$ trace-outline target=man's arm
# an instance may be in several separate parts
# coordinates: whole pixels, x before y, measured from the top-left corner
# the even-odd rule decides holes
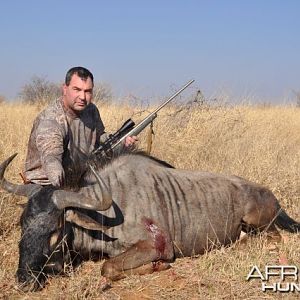
[[[36,135],[36,144],[40,155],[42,166],[49,180],[53,186],[59,187],[63,185],[64,181],[64,170],[62,164],[62,158],[64,150],[63,141],[63,135],[61,130],[57,122],[53,120],[43,120],[39,125]]]

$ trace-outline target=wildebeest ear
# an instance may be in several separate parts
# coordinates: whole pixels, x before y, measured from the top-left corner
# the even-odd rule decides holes
[[[72,210],[67,210],[65,214],[65,217],[66,221],[73,223],[79,226],[89,230],[95,230],[104,231],[108,229],[109,227],[103,225],[97,222],[96,221],[85,214],[82,213],[78,211]]]
[[[79,192],[66,191],[62,190],[55,190],[52,195],[52,200],[58,209],[63,210],[64,208],[71,207],[82,208],[92,210],[100,211],[107,210],[112,204],[112,200],[111,196],[107,194],[102,192],[102,195],[99,195],[98,199],[93,199],[93,197],[88,197],[84,195]]]

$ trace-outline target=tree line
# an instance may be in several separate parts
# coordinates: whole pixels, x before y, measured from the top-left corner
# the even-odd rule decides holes
[[[48,80],[44,77],[38,76],[33,76],[29,82],[23,86],[18,94],[18,99],[25,103],[32,104],[39,104],[48,103],[56,99],[62,95],[62,83],[55,83]],[[93,98],[95,102],[101,101],[102,102],[111,102],[113,97],[112,89],[109,84],[98,82],[100,83],[95,83],[94,90],[94,94]],[[6,102],[6,98],[2,95],[0,95],[0,103]]]

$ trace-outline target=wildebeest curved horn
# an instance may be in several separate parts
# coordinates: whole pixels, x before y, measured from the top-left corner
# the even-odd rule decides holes
[[[11,193],[21,196],[25,196],[27,197],[31,194],[38,189],[40,189],[40,186],[34,184],[26,185],[20,185],[9,182],[4,178],[4,174],[6,169],[11,162],[15,157],[18,154],[16,153],[12,155],[7,159],[0,165],[0,184],[1,188],[2,188],[8,192]]]
[[[101,211],[106,210],[111,206],[112,202],[112,201],[111,197],[108,198],[102,197],[102,199],[94,199],[93,197],[89,197],[80,193],[80,191],[78,192],[67,191],[61,190],[55,190],[53,193],[52,200],[53,198],[53,202],[57,207],[59,209],[63,209],[69,207],[83,208],[85,209]]]
[[[91,210],[95,210],[102,211],[107,209],[111,206],[113,201],[111,193],[109,191],[107,186],[91,165],[89,165],[91,170],[96,178],[99,187],[98,189],[97,197],[94,197],[93,193],[89,192],[89,190],[94,190],[94,186],[86,187],[81,189],[81,191],[77,192],[59,190],[53,191],[53,201],[59,209],[63,209],[67,207],[72,207],[83,208]]]

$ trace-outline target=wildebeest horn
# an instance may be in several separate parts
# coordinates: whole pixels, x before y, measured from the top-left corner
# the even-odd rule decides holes
[[[66,191],[62,190],[55,190],[53,193],[52,200],[53,198],[53,202],[57,207],[59,209],[63,209],[69,207],[83,208],[85,209],[102,211],[107,209],[111,206],[112,202],[112,201],[111,197],[108,198],[102,197],[102,199],[94,199],[93,197],[89,197],[79,192]]]
[[[12,193],[21,196],[25,196],[27,197],[34,192],[39,189],[41,189],[39,185],[32,184],[28,185],[20,185],[9,182],[4,178],[4,174],[6,169],[11,162],[15,157],[18,154],[16,153],[12,155],[0,165],[0,186],[5,190],[10,193]]]
[[[81,188],[81,191],[75,192],[58,190],[54,191],[53,196],[53,200],[55,204],[59,209],[63,209],[67,207],[72,207],[83,208],[91,210],[96,210],[100,211],[107,210],[111,206],[113,201],[110,193],[107,186],[91,165],[89,165],[90,168],[97,180],[98,186],[99,186],[97,196],[97,198],[91,191],[96,188],[92,185],[87,187]]]

